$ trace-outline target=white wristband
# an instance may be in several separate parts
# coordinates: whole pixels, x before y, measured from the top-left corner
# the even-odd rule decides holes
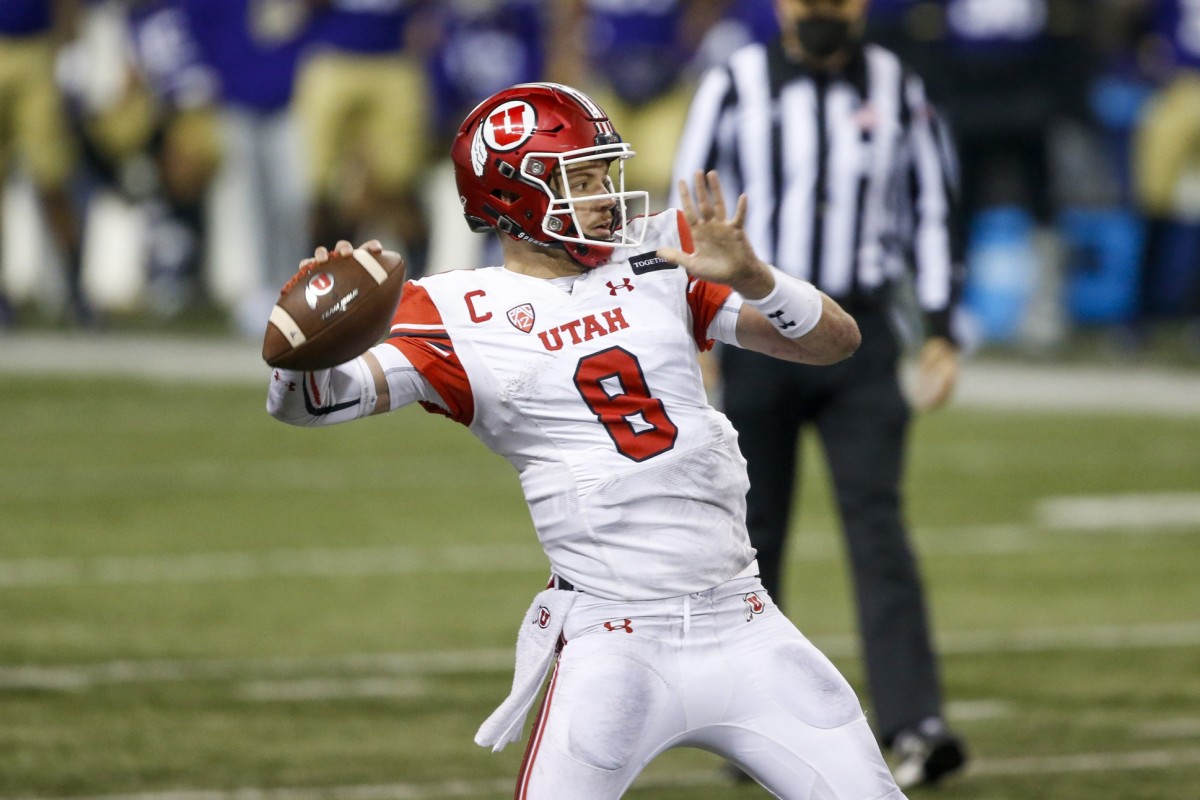
[[[746,304],[763,314],[784,337],[797,339],[809,333],[818,323],[822,315],[823,305],[821,293],[810,283],[786,274],[774,267],[770,267],[775,279],[775,286],[767,296],[757,300],[745,299]]]

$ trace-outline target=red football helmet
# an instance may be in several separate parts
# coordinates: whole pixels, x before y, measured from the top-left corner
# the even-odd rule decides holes
[[[625,191],[623,162],[635,154],[615,131],[606,113],[588,96],[572,88],[554,83],[529,83],[503,90],[478,105],[460,126],[451,149],[460,201],[467,221],[474,232],[496,229],[517,239],[564,248],[575,261],[591,269],[608,261],[615,246],[637,246],[644,236],[648,192]],[[605,178],[606,193],[572,198],[567,177],[568,165],[597,160],[610,163],[610,176]],[[615,206],[611,234],[607,239],[586,238],[576,213],[575,203],[613,199]],[[557,190],[551,186],[551,176],[558,174]],[[630,214],[630,201],[641,204]],[[615,184],[611,173],[615,164]]]

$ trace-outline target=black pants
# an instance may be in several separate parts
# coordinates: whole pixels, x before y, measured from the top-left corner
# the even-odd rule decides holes
[[[852,358],[831,367],[813,367],[788,363],[736,348],[724,347],[721,358],[725,412],[739,433],[740,446],[749,466],[748,523],[765,587],[778,603],[781,599],[780,573],[796,480],[796,463],[801,429],[810,423],[822,439],[852,564],[859,624],[877,736],[888,746],[895,734],[929,716],[942,716],[937,664],[931,647],[921,581],[902,518],[900,491],[910,411],[898,384],[899,346],[882,309],[855,312],[863,336],[861,348]]]

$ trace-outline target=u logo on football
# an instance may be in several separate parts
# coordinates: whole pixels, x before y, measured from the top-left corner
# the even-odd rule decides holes
[[[328,273],[323,272],[312,277],[307,284],[305,288],[305,298],[308,305],[311,309],[316,309],[318,298],[328,294],[332,291],[334,284],[333,276]]]

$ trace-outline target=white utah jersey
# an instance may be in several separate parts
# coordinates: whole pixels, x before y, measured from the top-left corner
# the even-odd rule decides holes
[[[656,248],[669,245],[691,249],[690,237],[677,210],[651,217],[643,246],[618,249],[609,263],[579,276],[568,293],[552,282],[496,267],[436,274],[407,284],[388,341],[402,351],[439,393],[449,414],[517,468],[536,531],[555,573],[589,594],[612,599],[653,599],[706,590],[740,573],[755,557],[745,527],[746,469],[731,424],[708,404],[696,356],[709,347],[708,326],[730,295],[729,288],[689,278],[683,269],[656,257]]]

